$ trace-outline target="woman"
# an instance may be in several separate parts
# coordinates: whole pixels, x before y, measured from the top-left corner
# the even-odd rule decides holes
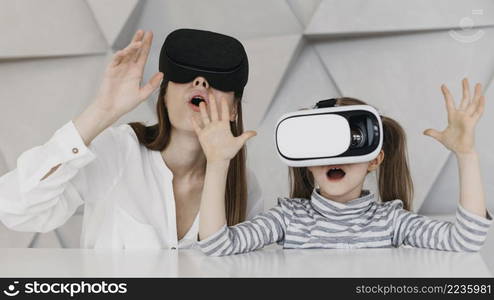
[[[170,34],[162,46],[159,70],[144,86],[140,85],[152,41],[152,32],[137,31],[129,45],[115,54],[104,75],[102,84],[95,100],[76,118],[59,129],[47,143],[24,152],[17,161],[17,168],[0,178],[0,220],[12,230],[46,232],[64,224],[83,203],[84,211],[81,248],[185,248],[193,246],[197,240],[199,205],[207,161],[188,118],[199,113],[198,103],[208,104],[211,95],[228,99],[231,106],[231,130],[234,135],[242,134],[241,96],[247,80],[248,68],[247,57],[241,44],[234,38],[212,32],[181,29]],[[245,165],[245,153],[240,151],[228,173],[228,189],[225,195],[226,212],[229,224],[235,224],[263,210],[259,194],[255,188],[249,191],[247,200]],[[160,91],[157,103],[158,123],[152,126],[134,123],[111,127],[121,116],[137,107],[159,86]],[[252,177],[249,183],[252,187],[258,187]]]

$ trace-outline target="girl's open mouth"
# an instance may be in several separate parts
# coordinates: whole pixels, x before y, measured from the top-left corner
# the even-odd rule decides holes
[[[327,171],[326,175],[329,181],[338,181],[344,178],[344,177],[346,173],[340,168],[338,168],[334,167],[336,168],[331,168]]]

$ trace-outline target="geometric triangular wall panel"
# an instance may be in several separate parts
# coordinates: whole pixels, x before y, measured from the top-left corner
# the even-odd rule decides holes
[[[178,28],[197,28],[216,31],[235,36],[240,39],[249,39],[263,37],[296,34],[301,34],[303,29],[287,3],[283,0],[272,0],[268,1],[260,0],[242,1],[220,0],[199,1],[191,0],[172,1],[146,0],[144,5],[141,16],[137,24],[139,28],[153,29],[159,41],[163,41],[166,33]]]
[[[0,89],[0,110],[2,114],[0,121],[0,139],[10,143],[0,143],[0,150],[3,154],[9,169],[15,168],[17,158],[21,153],[30,148],[42,144],[47,141],[58,128],[82,112],[93,100],[101,79],[101,75],[105,62],[105,56],[96,55],[92,56],[50,58],[5,62],[0,66],[0,79],[3,86],[8,87]],[[13,129],[16,134],[12,134]]]
[[[244,41],[245,49],[249,56],[249,81],[244,91],[243,100],[243,116],[245,128],[257,128],[266,111],[279,87],[279,85],[286,71],[290,66],[292,59],[300,45],[301,35],[286,35],[282,36],[259,38]]]
[[[433,1],[425,0],[403,1],[397,2],[393,0],[370,1],[364,0],[323,0],[318,7],[306,29],[305,34],[312,36],[364,35],[395,32],[401,34],[405,32],[440,30],[445,30],[455,28],[464,28],[494,26],[494,2],[489,0],[466,1],[460,0],[437,0]]]
[[[138,5],[138,4],[144,2],[137,0],[86,0],[93,13],[96,20],[109,45],[114,45],[119,35],[124,27],[131,17],[131,15]]]
[[[1,1],[0,10],[0,59],[8,59],[34,57],[59,56],[105,53],[107,49],[107,44],[97,25],[87,4],[84,0],[74,0],[70,1],[60,0],[41,1],[33,0],[26,0],[22,1]]]
[[[0,176],[4,174],[8,171],[8,168],[5,160],[2,153],[0,151]]]
[[[289,5],[293,12],[299,20],[304,26],[307,26],[311,20],[314,13],[317,10],[321,0],[287,0],[288,5]]]

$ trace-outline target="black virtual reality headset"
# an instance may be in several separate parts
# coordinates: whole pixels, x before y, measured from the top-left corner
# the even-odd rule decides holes
[[[185,83],[190,82],[198,76],[204,77],[213,88],[227,92],[232,91],[242,93],[248,79],[248,59],[243,45],[235,38],[225,35],[209,31],[190,29],[179,29],[170,33],[165,40],[162,46],[159,59],[159,71],[164,73],[164,78],[171,81],[179,83]]]
[[[332,165],[370,161],[379,155],[383,142],[383,130],[380,115],[372,106],[364,105],[335,106],[337,99],[329,99],[318,102],[313,109],[296,111],[283,115],[278,122],[275,131],[275,140],[278,156],[288,165],[294,167],[300,167],[324,165]]]

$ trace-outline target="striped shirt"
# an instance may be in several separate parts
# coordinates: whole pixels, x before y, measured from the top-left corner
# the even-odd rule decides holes
[[[286,248],[367,248],[397,247],[401,245],[451,251],[478,251],[483,245],[492,221],[491,215],[487,211],[486,218],[481,217],[467,211],[459,205],[456,212],[456,221],[452,222],[435,220],[403,209],[403,203],[400,199],[381,203],[376,201],[374,195],[365,189],[360,197],[343,204],[323,197],[318,191],[314,189],[310,200],[297,198],[278,198],[278,205],[248,221],[230,227],[224,226],[211,236],[197,243],[206,255],[218,256],[249,252],[275,242]]]

